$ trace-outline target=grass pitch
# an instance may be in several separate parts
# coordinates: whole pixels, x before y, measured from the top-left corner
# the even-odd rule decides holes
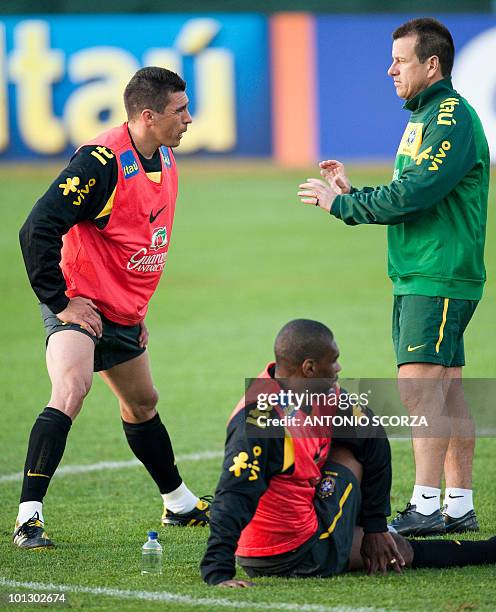
[[[161,395],[159,411],[170,432],[178,456],[222,450],[226,418],[243,392],[245,377],[256,375],[272,356],[272,341],[279,328],[291,318],[306,317],[323,321],[334,330],[340,349],[344,377],[395,377],[395,368],[390,336],[391,288],[386,275],[385,227],[347,227],[318,210],[300,205],[295,195],[300,179],[315,175],[315,171],[280,171],[268,165],[234,163],[221,166],[210,163],[180,164],[180,194],[168,265],[147,320],[150,331],[150,351],[155,383]],[[226,590],[208,587],[199,580],[198,565],[208,536],[207,529],[161,530],[165,568],[162,577],[142,577],[139,572],[140,550],[148,529],[157,527],[162,507],[157,491],[141,466],[54,476],[44,507],[48,534],[59,544],[55,550],[32,554],[15,549],[10,541],[21,482],[4,478],[22,470],[28,435],[33,421],[48,399],[49,387],[44,365],[44,337],[36,302],[26,279],[16,233],[34,202],[55,175],[56,168],[1,168],[2,229],[0,243],[3,337],[0,377],[3,422],[0,431],[0,608],[13,609],[6,598],[9,592],[31,592],[19,583],[53,584],[52,593],[65,585],[69,606],[120,610],[207,609],[326,609],[447,610],[494,609],[495,567],[407,572],[403,576],[371,577],[350,574],[327,580],[260,579],[252,590]],[[105,461],[125,461],[132,458],[121,429],[116,401],[97,376],[92,391],[72,429],[61,466],[87,465]],[[495,286],[491,281],[467,333],[465,376],[496,378]],[[478,440],[475,467],[475,493],[482,538],[496,534],[495,441],[489,438]],[[393,440],[394,463],[393,509],[405,506],[414,479],[410,444]],[[180,461],[183,478],[198,494],[212,493],[219,474],[220,457]],[[349,168],[354,185],[388,183],[390,169]],[[495,221],[489,217],[486,263],[490,282],[496,275]]]

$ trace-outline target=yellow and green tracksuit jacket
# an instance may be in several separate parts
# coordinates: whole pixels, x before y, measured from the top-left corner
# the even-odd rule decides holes
[[[483,257],[485,238],[490,165],[488,146],[481,123],[474,109],[453,89],[450,78],[437,82],[404,104],[404,108],[412,112],[398,149],[392,183],[374,188],[352,189],[350,194],[337,196],[331,208],[331,214],[349,225],[364,224],[388,224],[388,273],[393,283],[395,296],[413,294],[475,300],[481,299],[485,277]]]

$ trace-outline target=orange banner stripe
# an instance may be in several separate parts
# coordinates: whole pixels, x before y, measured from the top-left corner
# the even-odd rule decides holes
[[[282,13],[273,16],[270,23],[271,35],[271,42],[273,137],[274,159],[283,165],[296,167],[315,163],[317,156],[317,137],[316,133],[317,115],[316,108],[315,21],[312,15],[304,13]]]

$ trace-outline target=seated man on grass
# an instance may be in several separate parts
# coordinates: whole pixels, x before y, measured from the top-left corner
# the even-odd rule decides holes
[[[404,568],[461,566],[496,562],[496,537],[485,541],[411,540],[388,532],[386,518],[390,513],[391,457],[389,443],[381,427],[337,427],[337,414],[356,415],[358,409],[350,406],[345,392],[338,385],[339,351],[331,331],[319,322],[302,319],[285,324],[275,340],[275,363],[270,363],[252,383],[228,422],[223,469],[212,506],[207,550],[201,563],[201,576],[207,584],[230,587],[249,587],[255,583],[235,579],[235,558],[249,576],[327,577],[351,570],[365,569],[369,574],[391,570],[399,572]],[[369,409],[362,409],[361,415],[371,415]]]

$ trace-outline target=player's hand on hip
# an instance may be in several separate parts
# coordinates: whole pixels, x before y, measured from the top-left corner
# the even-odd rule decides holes
[[[77,324],[82,328],[89,332],[93,336],[100,338],[103,330],[102,321],[96,306],[92,300],[80,296],[70,299],[66,308],[55,315],[63,322]]]
[[[246,588],[256,586],[255,583],[248,581],[244,580],[240,580],[233,579],[229,580],[226,580],[221,582],[216,585],[220,587],[235,588]]]
[[[140,333],[138,341],[139,343],[139,347],[142,348],[146,348],[148,343],[149,335],[149,333],[144,321],[143,319],[139,324],[140,328]]]
[[[329,212],[336,196],[340,194],[339,190],[327,182],[320,179],[313,178],[309,178],[306,182],[299,185],[298,195],[302,203],[317,206]]]
[[[405,565],[404,559],[398,549],[395,541],[389,532],[381,533],[368,533],[364,534],[361,547],[361,554],[364,564],[366,570],[369,575],[379,572],[386,574],[387,570],[391,569],[399,573]]]
[[[321,176],[338,190],[340,194],[348,194],[351,190],[351,184],[346,175],[344,165],[337,160],[326,160],[319,163]]]

